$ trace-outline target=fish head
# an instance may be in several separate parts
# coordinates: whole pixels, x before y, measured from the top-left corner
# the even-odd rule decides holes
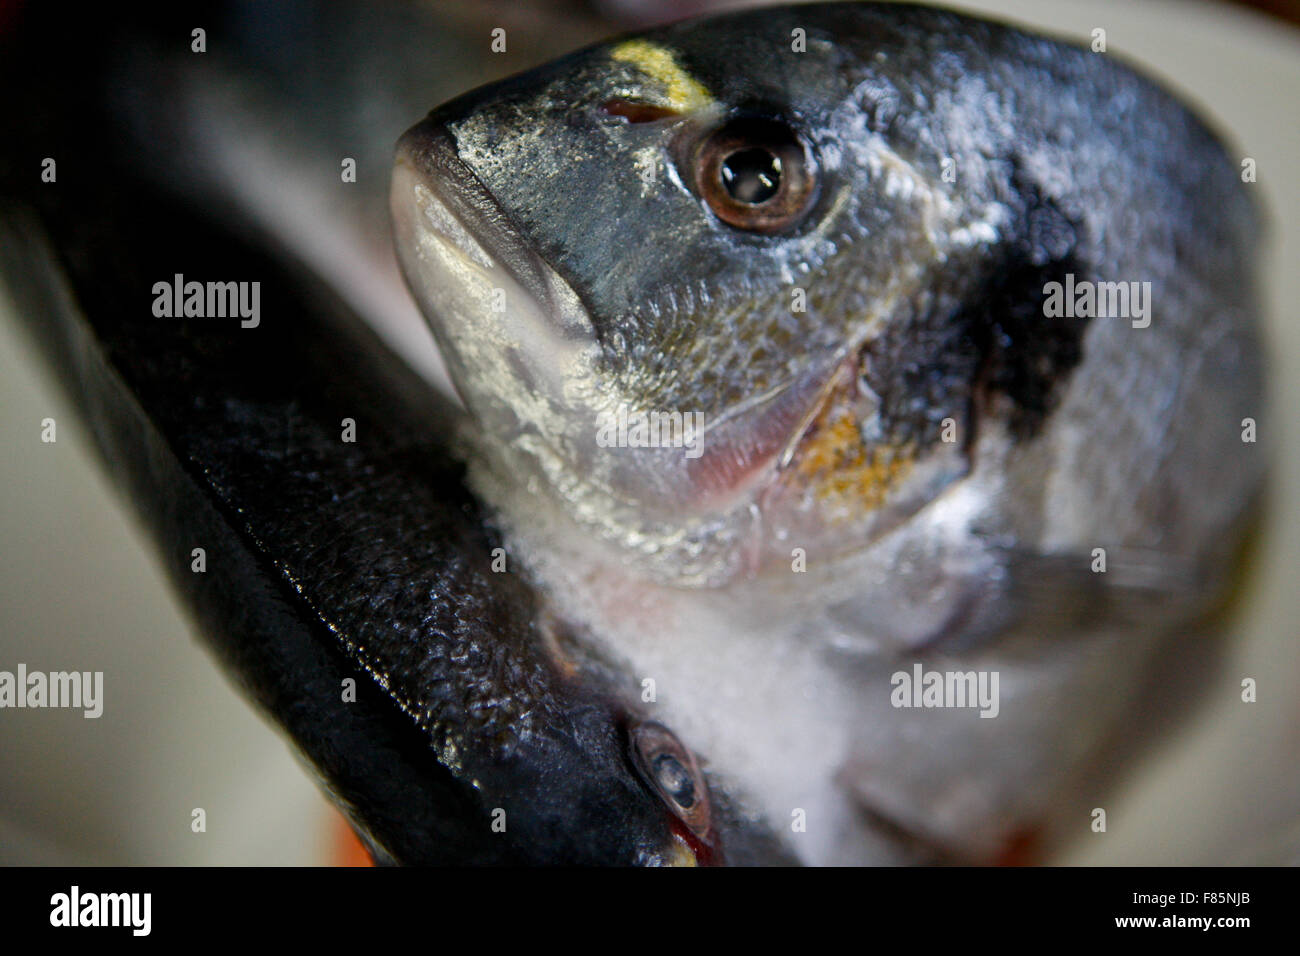
[[[1041,809],[1137,694],[1114,675],[1112,647],[1135,653],[1196,612],[1194,574],[1155,574],[1151,591],[1083,561],[1099,540],[1135,543],[1162,570],[1191,565],[1225,521],[1206,517],[1202,503],[1250,486],[1250,468],[1214,468],[1207,421],[1241,421],[1238,387],[1251,373],[1253,344],[1227,317],[1246,316],[1245,232],[1232,164],[1178,104],[1112,59],[998,26],[908,4],[824,4],[750,10],[613,40],[440,106],[400,141],[391,197],[399,255],[482,438],[471,464],[494,474],[476,488],[516,530],[557,513],[620,551],[621,563],[593,561],[526,533],[517,536],[563,612],[676,696],[661,711],[710,760],[728,795],[773,822],[811,804],[846,823],[806,858],[837,860],[842,836],[856,859],[876,859],[889,830],[962,859],[983,859]],[[999,677],[1009,703],[996,725],[950,709],[933,721],[884,690],[921,654],[943,654]],[[1048,289],[1077,276],[1094,281],[1148,275],[1169,299],[1156,332],[1047,307]],[[1125,401],[1135,386],[1169,388],[1167,402]],[[1204,196],[1222,197],[1231,228],[1214,226]],[[806,579],[792,575],[801,549],[818,564]],[[1155,133],[1134,135],[1131,116],[1152,116]],[[1224,280],[1197,286],[1182,280],[1204,272]]]
[[[970,268],[998,238],[1000,203],[965,201],[943,177],[944,137],[910,123],[928,108],[908,85],[907,64],[847,51],[835,38],[837,11],[793,8],[706,20],[603,44],[451,101],[408,132],[399,144],[390,202],[404,271],[443,348],[459,392],[513,483],[543,490],[580,523],[659,578],[688,585],[715,584],[763,567],[797,544],[839,550],[856,547],[906,518],[965,472],[976,350],[945,322],[969,290]]]

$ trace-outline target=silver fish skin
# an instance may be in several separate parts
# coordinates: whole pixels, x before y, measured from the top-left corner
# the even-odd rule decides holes
[[[1077,832],[1104,791],[1093,775],[1116,737],[1144,738],[1184,654],[1206,653],[1190,636],[1224,590],[1267,459],[1242,430],[1265,415],[1255,273],[1260,223],[1232,157],[1212,131],[1177,99],[1114,57],[945,11],[896,5],[834,4],[743,11],[612,41],[451,101],[401,139],[390,194],[400,260],[475,423],[467,439],[473,480],[577,637],[567,652],[577,663],[616,658],[628,694],[654,681],[656,711],[698,752],[715,788],[773,826],[802,860],[819,863],[995,859],[1027,834]],[[914,669],[998,676],[996,716],[982,720],[969,708],[902,707],[896,689]],[[702,422],[698,434],[671,430],[663,448],[625,434],[610,448],[610,423],[649,419]],[[1088,287],[1129,307],[1089,314]]]

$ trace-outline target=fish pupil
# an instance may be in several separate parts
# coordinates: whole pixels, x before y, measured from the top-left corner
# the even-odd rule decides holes
[[[728,193],[738,202],[755,205],[771,199],[779,191],[781,178],[781,160],[777,155],[763,148],[751,147],[738,150],[728,156],[721,166],[721,176]]]
[[[690,774],[678,759],[670,754],[664,753],[656,756],[653,762],[655,776],[666,793],[683,809],[690,809],[695,804],[695,787]]]

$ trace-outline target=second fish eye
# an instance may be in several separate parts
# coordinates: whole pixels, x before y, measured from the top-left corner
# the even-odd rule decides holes
[[[670,809],[698,838],[708,842],[711,826],[708,790],[694,757],[665,726],[648,720],[633,725],[630,734],[634,760],[646,781],[661,797]]]
[[[765,119],[741,118],[726,123],[704,139],[695,153],[695,183],[697,191],[714,215],[727,224],[741,230],[770,234],[788,230],[802,220],[815,198],[817,184],[816,165],[811,148],[799,133],[783,122]]]

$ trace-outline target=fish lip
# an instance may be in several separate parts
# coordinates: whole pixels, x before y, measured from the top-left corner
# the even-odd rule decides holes
[[[444,121],[445,107],[407,131],[398,142],[391,182],[390,205],[397,255],[408,285],[436,339],[459,396],[479,426],[473,434],[510,437],[528,433],[556,460],[563,459],[566,437],[592,428],[568,396],[575,384],[590,378],[599,350],[589,310],[565,277],[545,258],[461,154],[453,121]]]
[[[433,114],[406,132],[397,143],[390,207],[400,252],[409,247],[416,230],[422,227],[473,260],[478,252],[478,264],[485,268],[500,267],[555,324],[566,338],[584,338],[590,334],[590,321],[585,308],[551,263],[526,239],[524,232],[463,159],[452,128]],[[429,201],[422,203],[403,192],[410,185],[427,190]],[[432,217],[441,217],[442,223],[431,224]]]
[[[405,168],[414,174],[417,186],[425,187],[450,218],[439,237],[463,250],[465,236],[471,238],[496,263],[505,265],[522,286],[540,298],[540,271],[528,256],[518,230],[495,198],[460,157],[455,139],[446,124],[427,118],[405,133],[397,144],[394,188],[391,205],[394,221],[400,236],[410,235],[415,229],[414,215],[428,209],[413,208],[408,196],[400,195],[398,175]],[[457,236],[457,225],[464,232]]]

